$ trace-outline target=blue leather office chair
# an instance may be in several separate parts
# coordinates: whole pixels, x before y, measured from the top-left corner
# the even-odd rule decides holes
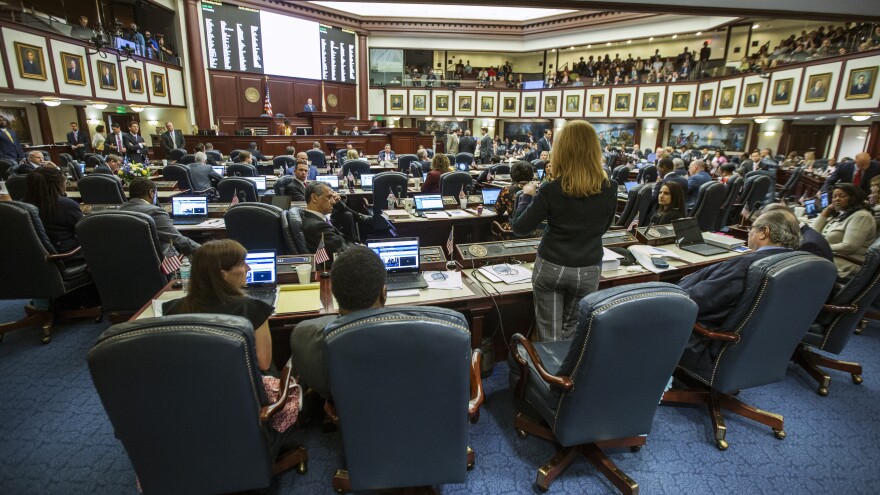
[[[2,158],[0,158],[0,180],[6,181],[10,177],[12,169],[17,165],[13,160]]]
[[[94,281],[100,295],[103,309],[113,322],[123,321],[135,313],[155,296],[169,282],[169,276],[163,273],[160,266],[164,256],[163,247],[158,237],[154,221],[150,216],[143,213],[128,211],[108,210],[85,216],[76,226],[77,235]],[[125,253],[125,256],[108,255],[110,249],[117,253]],[[132,263],[131,259],[137,259],[138,263]]]
[[[460,152],[455,156],[455,160],[450,162],[453,167],[457,164],[463,163],[469,166],[474,163],[474,156],[472,153],[464,152]]]
[[[700,352],[689,346],[682,355],[678,365],[676,376],[694,386],[690,389],[674,389],[664,393],[664,403],[708,404],[713,425],[715,444],[721,450],[727,449],[726,428],[721,412],[722,408],[772,428],[778,439],[785,439],[783,416],[754,408],[734,397],[739,391],[780,381],[784,376],[793,353],[820,311],[836,279],[837,271],[832,262],[802,251],[793,251],[763,258],[750,265],[741,298],[724,323],[716,329],[707,329],[695,323],[694,333],[712,342]]]
[[[715,181],[710,181],[703,184],[699,187],[696,201],[690,212],[689,216],[696,218],[700,227],[701,231],[713,231],[725,199],[727,191],[725,185]]]
[[[84,310],[66,308],[65,297],[93,283],[87,266],[80,258],[80,247],[65,253],[58,253],[49,239],[39,217],[38,209],[33,205],[16,201],[1,201],[0,206],[0,223],[3,227],[3,234],[0,238],[0,299],[11,300],[49,299],[48,310],[25,308],[26,316],[19,320],[0,324],[0,341],[6,331],[38,325],[42,325],[43,334],[42,343],[50,343],[51,333],[57,320],[76,317],[101,317],[100,307]]]
[[[317,168],[326,168],[326,156],[322,150],[314,149],[309,149],[306,153],[311,164]]]
[[[13,201],[23,201],[27,191],[27,175],[12,175],[6,182],[7,191]]]
[[[269,487],[274,475],[295,467],[301,474],[307,471],[307,453],[303,447],[279,454],[282,437],[268,423],[289,399],[286,386],[281,387],[283,394],[274,404],[269,402],[257,367],[254,336],[250,322],[243,317],[212,314],[189,314],[146,319],[114,325],[102,333],[87,356],[91,377],[117,438],[121,441],[133,466],[143,493],[177,494],[238,492]],[[286,385],[290,379],[290,368],[285,366],[281,383]]]
[[[646,444],[646,435],[650,433],[658,402],[686,343],[697,314],[697,306],[684,291],[671,284],[651,282],[615,287],[590,294],[579,302],[577,331],[571,341],[531,342],[519,334],[513,335],[510,380],[516,396],[530,405],[541,419],[533,419],[522,413],[517,414],[514,425],[521,439],[529,433],[562,447],[538,472],[535,485],[543,492],[572,463],[579,452],[625,494],[638,493],[638,484],[627,476],[604,454],[603,449],[625,447],[637,449]],[[651,315],[651,325],[633,324],[633,314]]]
[[[342,170],[343,172],[343,177],[347,178],[350,172],[355,177],[359,177],[362,175],[371,173],[369,162],[362,159],[350,160],[346,160]]]
[[[252,165],[244,163],[235,163],[227,166],[226,171],[226,177],[254,177],[258,176],[256,168]]]
[[[383,211],[388,210],[388,196],[390,192],[397,197],[405,198],[407,195],[408,179],[405,174],[398,172],[384,172],[376,175],[373,179],[372,204],[372,213],[374,217],[379,217]]]
[[[187,153],[185,149],[173,149],[168,152],[167,160],[175,162],[178,161]]]
[[[96,154],[87,154],[85,157],[85,162],[87,167],[92,168],[105,164],[105,160],[103,156]]]
[[[272,161],[274,167],[280,167],[282,171],[282,175],[287,174],[288,170],[296,166],[296,161],[294,157],[285,155],[274,157]],[[291,170],[291,174],[293,173]]]
[[[492,175],[510,175],[510,168],[511,168],[509,164],[497,164],[490,167],[490,171]]]
[[[640,169],[637,176],[636,181],[640,183],[649,183],[656,182],[658,178],[659,174],[656,166],[652,165],[646,165]]]
[[[818,395],[827,396],[831,377],[819,368],[822,367],[850,373],[852,381],[856,384],[862,383],[862,367],[859,363],[839,361],[812,351],[814,349],[837,355],[843,351],[849,339],[874,301],[880,296],[880,240],[876,240],[868,249],[859,269],[854,275],[833,291],[816,320],[809,328],[794,356],[794,361],[819,383]]]
[[[183,165],[187,165],[195,162],[195,158],[194,154],[184,154],[178,161],[178,163]]]
[[[744,206],[748,205],[749,211],[755,211],[757,203],[764,204],[767,195],[773,185],[770,177],[764,174],[748,175],[744,180],[742,191],[739,200],[734,203],[728,221],[735,221],[740,218]]]
[[[398,156],[398,161],[399,171],[406,174],[410,173],[410,164],[415,161],[419,161],[417,155],[411,154],[404,154]]]
[[[619,184],[623,184],[629,181],[629,175],[630,169],[625,165],[619,165],[614,168],[610,177],[615,180]]]
[[[444,196],[453,196],[458,198],[461,191],[464,191],[467,195],[473,186],[473,179],[468,172],[460,171],[443,173],[440,178],[440,193]]]
[[[230,152],[229,157],[230,161],[237,162],[238,155],[243,151],[246,151],[244,150],[238,149]]]
[[[226,177],[219,182],[217,188],[220,202],[231,202],[233,195],[240,195],[244,191],[244,202],[254,202],[258,201],[258,196],[255,184],[249,180],[238,177]]]
[[[207,193],[210,189],[206,191],[193,191],[192,180],[190,169],[185,166],[174,164],[169,164],[164,167],[162,171],[163,179],[169,181],[177,181],[177,189],[184,191],[184,194],[191,194],[202,195]]]
[[[126,202],[125,194],[123,190],[122,181],[117,177],[104,174],[94,174],[84,177],[77,181],[77,186],[83,203],[90,204],[122,204]]]
[[[303,227],[302,212],[300,207],[292,207],[286,212],[288,223],[289,234],[293,242],[295,249],[295,254],[307,254],[309,251],[304,234]]]
[[[730,216],[735,202],[740,195],[742,191],[744,179],[740,175],[736,175],[729,178],[726,184],[726,195],[715,224],[715,231],[719,230],[731,223]],[[736,223],[734,220],[732,223]]]
[[[273,250],[279,255],[296,254],[297,250],[290,235],[287,216],[281,208],[271,205],[255,202],[249,203],[245,202],[234,205],[225,213],[224,218],[228,237],[238,241],[248,250]]]
[[[646,218],[650,211],[653,202],[652,198],[653,184],[640,184],[633,187],[627,194],[627,201],[622,212],[614,225],[618,227],[628,228],[635,219],[638,219],[638,225],[642,226],[646,225]]]
[[[476,420],[483,397],[479,371],[479,351],[471,351],[471,338],[467,322],[460,313],[442,308],[397,306],[356,312],[333,321],[325,330],[327,368],[335,409],[330,411],[338,420],[347,471],[338,470],[332,482],[336,490],[367,490],[385,488],[425,486],[466,481],[466,467],[473,465],[473,455],[467,444],[467,417]]]
[[[212,159],[219,164],[219,163],[224,161],[222,154],[218,151],[214,150],[209,150],[205,151],[207,157]]]
[[[805,167],[803,166],[794,167],[790,172],[790,176],[784,185],[776,185],[776,200],[788,200],[791,193],[797,184],[799,179],[802,174]]]

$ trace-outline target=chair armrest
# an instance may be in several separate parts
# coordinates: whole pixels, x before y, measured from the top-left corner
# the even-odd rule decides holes
[[[857,265],[860,266],[864,263],[864,261],[844,254],[834,253],[833,256]]]
[[[847,305],[843,306],[835,305],[824,304],[822,307],[822,311],[833,313],[853,314],[857,312],[859,308],[855,305]]]
[[[327,398],[324,405],[324,410],[331,422],[338,425],[339,420],[337,410],[336,412],[335,406],[331,400]]]
[[[292,376],[291,361],[289,358],[281,373],[282,377],[279,383],[279,397],[277,401],[261,408],[260,417],[260,422],[267,422],[276,412],[284,407],[289,397],[289,384]]]
[[[53,254],[47,254],[47,260],[50,261],[61,260],[69,258],[77,254],[81,251],[81,246],[77,246],[77,247],[70,251],[65,253]]]
[[[740,340],[740,336],[734,333],[712,331],[696,323],[695,323],[692,330],[701,336],[711,340],[738,343]]]
[[[531,342],[520,334],[513,335],[514,344],[518,344],[523,346],[530,358],[541,379],[549,384],[558,386],[567,391],[574,387],[570,377],[564,376],[556,376],[549,373],[546,369]],[[519,354],[514,350],[514,357],[521,366],[528,365]]]
[[[471,398],[468,405],[468,412],[469,420],[474,424],[479,418],[479,410],[485,400],[481,376],[481,363],[483,354],[481,350],[475,349],[472,354],[470,376],[470,380]]]

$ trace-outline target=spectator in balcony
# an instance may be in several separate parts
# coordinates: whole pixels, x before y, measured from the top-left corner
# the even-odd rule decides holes
[[[150,58],[158,58],[158,44],[156,40],[152,37],[150,31],[145,31],[144,36],[147,48],[146,56]]]
[[[158,35],[158,44],[159,56],[161,60],[166,61],[170,61],[174,57],[174,53],[170,48],[165,45],[165,37],[161,35]]]
[[[71,31],[70,36],[76,38],[84,40],[88,40],[92,39],[95,35],[94,31],[88,27],[88,18],[85,16],[80,16],[79,20],[79,24],[73,27]]]
[[[144,57],[145,51],[145,39],[143,35],[138,31],[138,27],[135,23],[131,23],[130,28],[129,39],[135,44],[136,48],[136,54]]]

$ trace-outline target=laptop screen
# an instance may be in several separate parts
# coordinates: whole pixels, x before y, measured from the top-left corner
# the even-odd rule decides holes
[[[820,196],[820,205],[823,210],[829,206],[829,193],[827,192],[823,192]]]
[[[225,167],[221,165],[215,165],[217,166],[212,166],[213,171],[222,176],[225,174]]]
[[[542,180],[544,177],[545,173],[545,169],[538,169],[537,172],[537,176],[539,180]]]
[[[248,286],[256,286],[276,283],[276,257],[274,251],[253,251],[246,254],[245,261],[250,268],[246,276],[246,282]]]
[[[242,177],[254,183],[258,192],[264,192],[266,189],[266,177],[261,175],[254,177]]]
[[[816,200],[814,199],[804,200],[805,214],[806,218],[812,218],[816,217],[818,213],[817,210]]]
[[[469,164],[465,163],[457,163],[456,165],[456,169],[460,171],[468,171],[469,169]]]
[[[502,189],[483,189],[482,192],[483,204],[489,206],[493,205],[496,203],[501,190]]]
[[[317,181],[325,183],[330,187],[336,191],[339,187],[339,180],[337,176],[333,175],[320,175],[316,177]]]
[[[638,182],[634,181],[628,181],[624,183],[624,185],[627,192],[628,192],[634,187],[638,185]]]
[[[680,246],[688,246],[696,244],[703,244],[704,242],[697,218],[693,217],[689,217],[676,220],[672,222],[673,229],[676,239],[676,243]]]
[[[419,272],[419,242],[418,238],[399,238],[395,239],[381,239],[368,241],[366,245],[378,255],[385,265],[387,273],[415,272]]]
[[[373,183],[373,179],[375,174],[364,174],[360,176],[361,183],[361,187],[372,187]]]
[[[443,210],[444,207],[441,195],[437,194],[424,194],[422,195],[415,195],[414,198],[415,207],[417,211]]]
[[[207,216],[208,212],[207,197],[186,197],[176,196],[172,198],[172,217],[202,217]]]

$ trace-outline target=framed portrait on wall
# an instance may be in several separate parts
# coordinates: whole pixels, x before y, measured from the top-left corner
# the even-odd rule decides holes
[[[389,96],[389,106],[390,110],[397,111],[403,111],[403,94],[394,94]]]
[[[524,110],[527,112],[534,112],[536,109],[536,97],[532,96],[530,97],[524,97]]]
[[[671,111],[687,111],[689,107],[690,92],[674,92],[672,96],[672,103],[670,107]]]
[[[615,102],[615,111],[630,111],[630,106],[631,94],[620,94],[616,95]]]
[[[133,67],[125,67],[128,92],[135,93],[144,93],[144,83],[141,69]]]
[[[600,95],[592,95],[590,98],[590,107],[589,112],[602,112],[604,107],[604,95],[598,94]]]
[[[747,84],[745,94],[743,98],[743,107],[757,107],[760,102],[760,95],[762,90],[763,82],[759,82],[755,83]]]
[[[412,110],[417,111],[426,111],[426,96],[417,94],[418,95],[413,95],[412,104]]]
[[[544,96],[544,112],[552,113],[557,111],[557,105],[558,103],[557,96]]]
[[[0,107],[0,117],[3,117],[7,121],[8,127],[16,133],[20,142],[29,144],[34,142],[30,132],[30,128],[26,109],[22,107]]]
[[[733,101],[736,89],[736,86],[729,86],[721,89],[719,103],[718,107],[721,109],[729,109],[733,107]]]
[[[481,111],[490,112],[494,111],[494,96],[481,96]]]
[[[516,112],[516,97],[504,97],[503,102],[503,112]]]
[[[42,47],[18,42],[14,42],[15,51],[18,63],[20,76],[23,78],[41,80],[47,80],[46,66]]]
[[[654,111],[658,110],[659,92],[652,92],[643,94],[642,109],[644,111]]]
[[[844,98],[848,100],[859,99],[869,99],[873,97],[878,71],[877,65],[871,67],[859,68],[851,70],[849,74],[847,85],[847,91]]]
[[[829,86],[833,74],[829,73],[813,74],[809,76],[808,83],[808,89],[804,98],[804,102],[808,103],[815,102],[827,102]]]
[[[439,111],[445,111],[449,110],[449,95],[436,95],[435,100],[435,109]]]
[[[164,73],[155,72],[151,72],[152,86],[152,93],[154,96],[163,97],[167,96],[166,77]]]
[[[458,99],[458,111],[470,111],[472,108],[472,97],[468,96],[460,95]]]
[[[82,56],[64,52],[60,52],[61,60],[64,67],[64,83],[84,86],[86,83],[84,73],[84,60]]]
[[[706,89],[700,91],[699,105],[698,110],[707,111],[712,109],[712,100],[714,89]]]
[[[566,98],[566,112],[577,112],[579,108],[580,99],[580,95],[568,95]]]
[[[108,62],[98,61],[97,65],[99,73],[99,86],[103,89],[114,90],[118,89],[116,69],[116,65]]]
[[[791,99],[791,92],[793,85],[793,78],[788,78],[774,81],[773,91],[771,101],[771,105],[781,105],[790,103]]]

